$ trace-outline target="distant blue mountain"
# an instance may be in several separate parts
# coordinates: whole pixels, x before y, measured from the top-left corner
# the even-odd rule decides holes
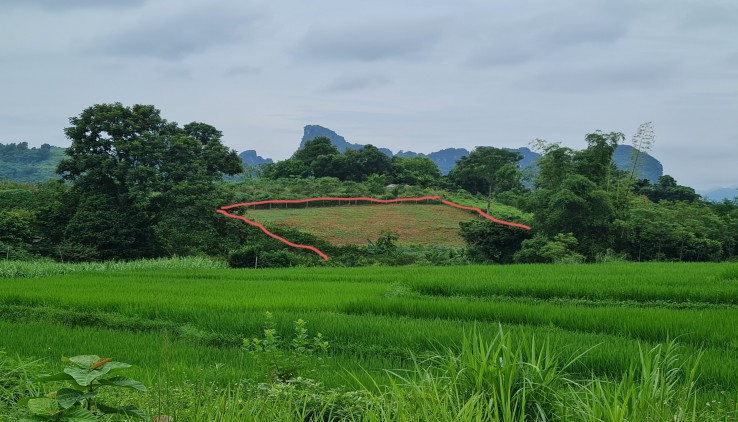
[[[247,150],[238,154],[239,158],[240,158],[244,166],[258,166],[264,164],[270,164],[274,161],[270,158],[263,158],[257,155],[257,152],[253,150]]]
[[[429,158],[437,165],[442,174],[448,174],[453,168],[459,159],[469,155],[469,151],[462,148],[449,148],[427,154],[410,151],[400,151],[396,154],[385,148],[379,148],[382,152],[391,157],[395,155],[404,158],[409,158],[417,156]],[[330,129],[317,125],[307,125],[304,129],[304,134],[300,145],[301,149],[306,141],[322,136],[328,137],[341,153],[349,148],[354,149],[361,149],[364,145],[351,143]],[[657,183],[659,177],[663,175],[663,166],[659,161],[645,152],[640,153],[635,174],[638,179],[647,179],[653,183]],[[636,149],[628,145],[618,145],[613,156],[613,160],[619,169],[631,172]],[[535,172],[535,160],[541,156],[525,147],[515,149],[505,148],[510,151],[518,152],[523,157],[519,164],[521,169],[530,168]]]
[[[461,148],[449,148],[427,154],[418,153],[411,151],[399,151],[396,155],[403,158],[410,158],[418,156],[428,158],[434,162],[438,166],[439,170],[442,174],[448,174],[459,159],[469,154],[468,150]]]
[[[306,125],[304,128],[304,134],[299,147],[303,149],[304,143],[317,137],[323,136],[329,138],[334,146],[342,153],[349,149],[357,150],[361,149],[365,146],[361,144],[355,144],[347,142],[345,138],[339,135],[335,132],[327,128],[317,125]],[[393,155],[392,151],[386,148],[378,148],[379,150],[391,158]]]
[[[721,202],[726,199],[731,200],[738,198],[738,187],[733,188],[722,188],[709,191],[702,191],[698,192],[703,197],[716,202]]]
[[[652,183],[657,183],[659,178],[664,174],[662,165],[657,159],[642,151],[637,157],[637,165],[635,171],[635,179],[647,179]],[[636,159],[637,149],[629,145],[618,145],[613,155],[613,160],[619,169],[630,172],[633,168],[633,164]]]

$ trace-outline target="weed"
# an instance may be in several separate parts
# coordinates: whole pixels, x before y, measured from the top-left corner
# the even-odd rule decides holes
[[[146,420],[146,415],[136,407],[132,405],[113,407],[97,400],[98,390],[102,387],[125,388],[141,391],[147,391],[146,387],[138,381],[119,375],[111,376],[131,366],[130,364],[114,361],[109,358],[101,358],[96,355],[81,355],[61,360],[67,365],[62,372],[52,375],[42,375],[35,378],[35,382],[54,382],[58,381],[67,382],[70,386],[51,392],[45,396],[25,398],[19,401],[17,405],[26,406],[31,417],[23,420],[36,421],[75,421],[96,420],[98,415],[118,415],[137,418]]]
[[[294,332],[292,338],[283,340],[277,332],[275,321],[271,312],[264,312],[265,321],[262,338],[243,339],[243,347],[249,351],[257,360],[262,368],[266,368],[268,379],[285,382],[297,378],[300,372],[309,370],[308,365],[321,358],[326,352],[329,345],[320,332],[313,337],[309,338],[305,320],[299,319],[294,322]]]

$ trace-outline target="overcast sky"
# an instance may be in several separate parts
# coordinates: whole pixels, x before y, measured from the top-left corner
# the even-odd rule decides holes
[[[595,130],[624,132],[628,143],[640,124],[652,120],[656,137],[652,153],[679,183],[697,188],[738,187],[738,0],[649,0],[631,1],[564,0],[502,1],[484,0],[262,1],[234,0],[1,0],[0,5],[0,141],[69,146],[62,132],[70,117],[96,103],[155,104],[167,120],[179,122],[202,121],[224,131],[224,143],[237,151],[253,149],[266,158],[285,159],[298,147],[304,124],[318,124],[334,130],[352,142],[427,153],[443,148],[480,146],[521,147],[538,137],[578,149],[585,148],[584,135]]]

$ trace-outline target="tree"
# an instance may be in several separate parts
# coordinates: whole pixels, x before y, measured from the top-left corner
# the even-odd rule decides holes
[[[620,132],[602,133],[600,130],[593,133],[587,134],[585,138],[588,146],[585,150],[577,151],[574,155],[574,161],[575,171],[591,180],[599,187],[608,190],[611,182],[613,173],[617,170],[612,159],[613,154],[618,144],[624,140],[625,136]]]
[[[346,168],[348,172],[344,180],[351,180],[359,182],[364,180],[372,174],[384,174],[389,170],[391,163],[390,158],[373,145],[366,145],[358,150],[348,150],[343,154],[346,160]]]
[[[542,155],[536,160],[537,171],[534,183],[535,189],[558,189],[563,183],[564,179],[574,172],[573,162],[574,160],[574,151],[569,148],[561,147],[559,143],[547,143],[544,140],[538,139],[530,146],[537,152]]]
[[[135,105],[127,108],[120,103],[94,105],[86,109],[78,116],[70,118],[70,126],[64,132],[73,143],[66,151],[67,158],[60,162],[57,171],[67,180],[72,182],[71,199],[74,213],[70,216],[65,234],[65,241],[96,249],[102,259],[153,256],[167,253],[160,245],[167,243],[165,239],[157,238],[154,227],[161,220],[164,213],[172,211],[170,204],[175,199],[193,204],[203,202],[216,181],[220,180],[224,174],[235,174],[244,171],[237,154],[221,143],[221,132],[207,124],[193,122],[181,128],[174,122],[168,122],[160,116],[160,111],[151,105]],[[180,228],[196,225],[197,221],[181,219]],[[179,237],[178,242],[200,240]],[[215,207],[214,203],[202,209]],[[207,219],[212,216],[207,215],[199,218]]]
[[[449,174],[449,179],[454,183],[472,193],[483,193],[487,195],[487,214],[490,210],[493,192],[497,191],[503,183],[509,185],[519,181],[519,174],[516,170],[517,164],[522,158],[520,154],[502,149],[491,147],[478,147],[467,156],[460,159]]]
[[[530,201],[530,211],[534,212],[535,227],[547,235],[551,239],[560,234],[572,233],[578,243],[574,245],[578,252],[591,259],[611,246],[614,240],[612,234],[612,224],[616,217],[613,199],[608,191],[611,178],[618,173],[612,162],[612,155],[618,142],[623,135],[615,132],[607,134],[598,131],[585,136],[589,147],[580,151],[575,151],[542,141],[537,141],[538,149],[545,154],[538,160],[539,172],[535,182],[536,189]]]
[[[657,184],[653,185],[646,180],[643,181],[638,188],[638,193],[645,195],[652,201],[657,202],[664,200],[667,201],[685,201],[692,202],[697,201],[700,197],[693,188],[685,186],[679,185],[675,179],[669,175],[662,175],[659,179]]]
[[[437,165],[431,160],[425,157],[416,156],[411,158],[393,157],[389,171],[391,183],[412,185],[424,187],[428,187],[434,184],[440,179],[441,175]]]
[[[333,156],[341,154],[328,137],[321,136],[310,140],[306,141],[302,148],[294,153],[291,159],[303,162],[306,166],[311,167],[320,156]]]
[[[486,220],[473,220],[466,222],[460,222],[460,235],[464,240],[467,246],[467,252],[469,259],[475,262],[486,263],[512,263],[514,255],[520,248],[523,241],[530,237],[530,231],[496,223]]]
[[[729,254],[735,243],[735,232],[731,230],[730,224],[714,212],[707,203],[672,202],[664,201],[655,204],[644,197],[635,197],[630,207],[628,219],[617,223],[623,227],[622,234],[618,240],[623,250],[629,253],[632,258],[639,261],[644,260],[701,261],[709,260],[716,261]]]

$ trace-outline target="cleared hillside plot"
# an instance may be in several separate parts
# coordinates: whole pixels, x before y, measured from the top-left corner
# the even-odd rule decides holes
[[[410,204],[354,205],[345,204],[340,206],[314,206],[299,208],[282,208],[278,207],[246,210],[246,215],[255,221],[298,229],[314,235],[336,245],[359,245],[376,240],[383,231],[396,231],[399,235],[398,244],[418,244],[454,247],[460,247],[464,245],[463,239],[458,235],[459,222],[478,218],[471,212],[437,204]]]
[[[278,333],[288,337],[296,320],[306,319],[310,333],[321,332],[330,343],[329,355],[311,376],[332,387],[388,382],[385,371],[413,369],[413,355],[421,360],[442,348],[457,349],[465,334],[476,331],[491,339],[503,328],[515,344],[528,342],[547,343],[560,361],[569,363],[566,377],[576,380],[596,378],[613,382],[639,367],[639,356],[660,344],[676,341],[679,345],[679,359],[687,362],[680,372],[699,360],[696,382],[702,408],[707,401],[727,412],[737,412],[738,386],[738,264],[611,263],[591,265],[530,265],[439,267],[310,268],[247,270],[221,269],[113,269],[35,278],[0,279],[0,349],[9,354],[58,360],[60,355],[95,354],[137,364],[137,373],[130,374],[150,385],[195,383],[203,390],[259,377],[259,364],[242,349],[242,339],[262,335],[265,310],[273,313]]]

